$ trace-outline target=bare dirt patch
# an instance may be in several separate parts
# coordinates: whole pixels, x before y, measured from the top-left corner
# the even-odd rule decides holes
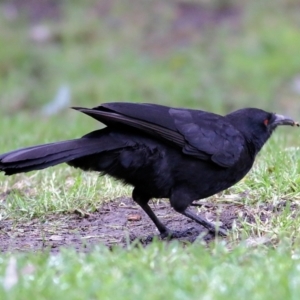
[[[94,246],[98,244],[103,244],[109,247],[116,245],[120,246],[124,246],[138,239],[144,245],[149,244],[156,235],[159,239],[159,234],[156,228],[142,210],[129,198],[121,198],[105,204],[95,212],[90,214],[83,211],[76,211],[70,214],[57,214],[48,216],[43,219],[34,219],[29,221],[7,220],[0,221],[0,252],[17,251],[32,251],[49,250],[52,252],[58,252],[61,247],[72,247],[79,251],[89,251]],[[196,212],[210,221],[218,220],[224,229],[231,229],[233,222],[239,223],[242,218],[253,224],[258,216],[262,222],[263,221],[280,212],[285,207],[283,202],[277,207],[267,206],[262,209],[259,209],[259,213],[252,211],[241,205],[233,204],[220,204],[216,205],[206,204],[200,209],[196,207],[190,207]],[[208,242],[215,238],[211,234],[207,233],[205,228],[191,220],[175,212],[170,206],[168,201],[161,200],[151,205],[157,215],[170,229],[186,232],[179,240],[186,243],[192,243],[199,237]]]

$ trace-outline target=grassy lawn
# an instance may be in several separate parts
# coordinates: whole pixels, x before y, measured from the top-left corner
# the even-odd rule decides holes
[[[49,31],[50,37],[44,41],[33,39],[32,32],[39,25],[22,14],[12,19],[7,14],[7,7],[1,4],[0,33],[0,153],[20,147],[78,137],[101,126],[96,122],[77,112],[66,109],[47,117],[41,113],[42,107],[53,99],[61,85],[68,85],[72,97],[71,106],[94,106],[102,102],[117,101],[148,102],[205,109],[221,113],[240,107],[255,106],[290,115],[299,121],[300,102],[297,88],[300,66],[299,22],[297,18],[300,8],[296,1],[278,1],[273,4],[254,4],[243,0],[237,7],[238,15],[215,26],[211,24],[191,30],[188,40],[175,30],[178,15],[171,1],[153,1],[153,5],[132,0],[125,0],[123,4],[113,1],[108,15],[96,11],[96,1],[63,3],[58,21],[48,20],[41,23]],[[252,223],[242,218],[226,239],[219,239],[207,245],[200,238],[192,244],[156,240],[145,248],[135,243],[123,248],[116,246],[112,250],[100,244],[87,254],[63,248],[57,255],[47,251],[1,252],[0,257],[0,299],[153,299],[299,299],[300,269],[299,234],[300,225],[299,208],[300,193],[299,130],[292,128],[279,128],[259,156],[253,169],[242,181],[219,196],[206,200],[212,203],[232,203],[256,216]],[[17,232],[5,232],[1,226],[1,221],[26,222],[34,219],[47,220],[48,216],[55,214],[59,218],[78,210],[93,212],[105,201],[109,201],[121,196],[130,196],[131,189],[106,177],[100,178],[95,174],[84,174],[65,165],[61,165],[51,169],[8,177],[0,174],[0,236],[11,234],[12,240]]]
[[[271,247],[262,246],[255,248],[248,248],[242,243],[230,251],[223,243],[216,243],[208,248],[199,244],[194,244],[184,248],[174,242],[169,245],[157,242],[145,249],[141,248],[115,249],[111,251],[100,247],[88,254],[76,253],[69,250],[54,256],[44,253],[33,254],[3,255],[0,268],[5,269],[9,261],[12,266],[17,259],[18,269],[18,284],[6,294],[2,289],[1,295],[2,299],[29,299],[33,297],[41,299],[130,299],[134,298],[149,299],[210,299],[299,299],[299,279],[300,255],[299,250],[292,251],[288,241],[281,243],[275,250]]]

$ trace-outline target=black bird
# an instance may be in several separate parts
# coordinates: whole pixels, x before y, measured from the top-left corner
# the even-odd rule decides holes
[[[42,169],[65,162],[72,166],[86,171],[91,170],[110,175],[134,187],[132,195],[133,199],[146,213],[155,224],[162,237],[175,235],[156,216],[148,204],[150,198],[169,198],[171,206],[178,212],[188,217],[207,228],[211,232],[226,236],[226,231],[211,224],[188,209],[193,201],[211,196],[232,186],[244,177],[250,170],[257,154],[278,125],[300,125],[288,117],[253,108],[247,108],[238,110],[224,116],[204,111],[180,108],[173,108],[161,105],[124,103],[107,103],[91,109],[79,107],[73,108],[88,115],[108,126],[103,129],[94,131],[78,139],[58,142],[25,148],[13,151],[0,155],[0,170],[8,175]]]

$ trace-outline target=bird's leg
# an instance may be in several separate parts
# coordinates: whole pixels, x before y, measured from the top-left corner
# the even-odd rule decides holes
[[[160,233],[162,237],[169,235],[170,231],[157,217],[154,213],[153,211],[148,204],[140,204],[141,207],[144,211],[146,213],[156,226]]]
[[[201,207],[205,204],[201,203],[194,202],[189,205],[192,206]]]
[[[136,189],[134,189],[132,195],[134,201],[140,206],[153,222],[156,226],[159,231],[162,238],[170,236],[171,238],[172,234],[172,231],[167,228],[157,217],[154,213],[153,211],[148,204],[148,202],[150,199],[149,197],[141,196],[142,195],[138,193]]]
[[[225,236],[227,235],[226,231],[224,229],[216,227],[216,226],[202,218],[194,213],[188,209],[183,210],[185,211],[179,212],[186,216],[208,229],[209,231],[210,232],[216,235]]]
[[[170,239],[175,238],[179,238],[183,237],[187,234],[189,234],[191,230],[190,228],[182,232],[180,231],[175,231],[171,230],[168,228],[162,223],[161,222],[154,213],[153,211],[147,203],[145,204],[146,203],[139,204],[141,203],[135,202],[138,203],[140,206],[153,222],[156,226],[160,233],[160,235],[162,239],[166,238]]]
[[[227,235],[225,230],[218,227],[202,218],[194,213],[190,210],[189,211],[188,207],[195,197],[196,196],[189,193],[189,189],[184,187],[185,186],[178,186],[177,188],[172,191],[172,196],[171,194],[170,201],[171,205],[177,212],[182,214],[208,229],[209,231],[215,235],[225,236]]]

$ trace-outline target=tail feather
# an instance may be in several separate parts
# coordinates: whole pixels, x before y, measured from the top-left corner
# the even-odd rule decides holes
[[[86,141],[86,139],[77,139],[73,140],[65,141],[60,142],[52,143],[25,148],[13,151],[0,156],[1,163],[6,163],[37,159],[49,157],[49,156],[71,151],[73,152],[85,150],[85,148],[89,148],[93,145],[99,146],[99,141],[91,140]]]
[[[71,161],[82,157],[115,149],[121,147],[121,143],[112,138],[109,134],[104,134],[102,129],[87,136],[77,139],[34,146],[13,151],[0,155],[0,171],[4,171],[6,175],[10,175],[18,173],[27,172],[34,170],[39,170],[62,163]]]

